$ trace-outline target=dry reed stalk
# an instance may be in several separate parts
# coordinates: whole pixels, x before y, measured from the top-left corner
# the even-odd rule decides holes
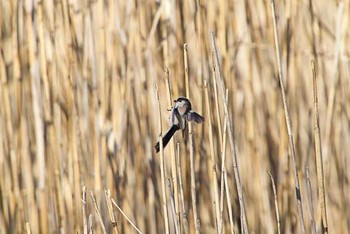
[[[194,151],[193,133],[192,128],[192,123],[188,122],[189,139],[190,155],[190,161],[191,181],[191,191],[192,205],[194,222],[195,230],[196,233],[200,233],[200,222],[197,211],[196,189],[195,166]],[[187,50],[187,46],[185,43],[183,48],[184,52],[184,61],[185,75],[185,79],[186,97],[190,99],[189,84],[189,74],[188,67]]]
[[[141,234],[142,233],[137,227],[128,217],[116,203],[113,198],[111,200],[112,202],[117,208],[126,219],[132,226],[137,232]]]
[[[163,150],[162,133],[161,114],[160,108],[160,104],[158,91],[158,87],[156,85],[155,89],[156,93],[156,99],[158,103],[158,109],[159,125],[158,123],[159,129],[159,137],[158,137],[160,149],[159,151],[160,155],[160,166],[161,174],[162,194],[162,202],[164,217],[164,223],[165,233],[169,234],[169,219],[167,209],[166,189],[165,186],[165,169],[164,154]]]
[[[28,234],[31,234],[31,230],[30,225],[27,221],[25,225],[26,229],[26,233]]]
[[[311,0],[309,0],[309,9],[311,18],[312,36],[312,50],[313,56],[315,59],[317,64],[317,58],[318,58],[317,54],[318,44],[316,40],[319,33],[319,27],[316,21],[316,16],[313,8],[313,1]]]
[[[119,233],[118,226],[118,222],[117,222],[115,217],[111,200],[110,190],[105,190],[105,196],[108,209],[109,214],[113,229],[113,233],[119,234],[117,233]]]
[[[156,211],[155,206],[156,202],[155,193],[155,188],[153,183],[152,182],[152,178],[149,178],[147,182],[149,194],[148,195],[148,201],[149,205],[148,210],[148,224],[150,232],[151,233],[156,233],[157,227]]]
[[[148,233],[164,232],[160,172],[151,149],[157,133],[156,103],[153,86],[160,80],[163,89],[167,87],[161,74],[165,65],[175,75],[168,80],[173,95],[186,94],[182,45],[186,41],[188,48],[189,89],[192,102],[196,103],[196,111],[206,114],[204,80],[215,86],[211,94],[212,115],[214,152],[222,154],[224,107],[215,91],[216,80],[208,81],[213,70],[211,58],[210,40],[205,39],[209,30],[216,29],[222,76],[226,86],[232,94],[227,107],[239,124],[234,125],[238,152],[245,157],[239,158],[241,181],[255,179],[243,192],[250,195],[246,208],[250,229],[270,232],[274,209],[266,203],[267,192],[260,186],[267,181],[261,172],[271,167],[275,176],[280,209],[282,232],[299,232],[299,219],[295,221],[296,207],[292,167],[285,174],[283,169],[293,162],[288,156],[288,138],[280,94],[273,80],[273,51],[267,42],[272,39],[271,6],[263,2],[205,1],[182,2],[162,1],[145,2],[105,0],[92,1],[23,1],[0,1],[0,189],[0,232],[25,232],[29,225],[32,233],[40,233],[41,217],[45,218],[48,232],[83,232],[82,206],[80,192],[82,183],[93,190],[107,230],[111,231],[110,218],[101,188],[114,188],[111,192],[119,195],[122,210],[134,215],[140,229]],[[349,217],[347,193],[349,187],[347,183],[349,162],[347,158],[349,135],[348,67],[349,53],[347,34],[350,14],[348,1],[289,1],[278,8],[284,16],[278,23],[282,38],[280,48],[286,59],[286,90],[294,129],[295,150],[301,161],[299,168],[303,169],[315,146],[312,142],[313,131],[308,110],[312,97],[309,93],[312,80],[300,78],[310,76],[310,70],[304,68],[312,54],[317,62],[319,115],[321,123],[325,122],[321,147],[324,161],[325,185],[332,184],[331,189],[325,190],[327,209],[332,215],[327,217],[329,231],[346,234]],[[212,181],[208,174],[210,145],[205,143],[209,137],[206,124],[195,127],[194,167],[197,216],[204,232],[215,232],[213,210]],[[226,221],[230,217],[231,231],[239,232],[239,211],[237,193],[230,169],[221,172],[220,210],[223,224],[222,232],[231,232]],[[38,185],[42,172],[38,158],[34,110],[31,83],[34,72],[40,83],[40,103],[45,162],[46,209],[42,209],[41,192]],[[186,221],[193,223],[190,184],[190,166],[188,157],[182,157],[181,173],[183,189],[174,185],[174,196],[178,195],[181,227],[185,231],[182,210],[192,217]],[[110,121],[116,137],[113,155],[106,155],[106,137],[100,130]],[[89,231],[101,232],[97,218],[91,215],[88,224]],[[127,232],[131,227],[123,217],[118,226]],[[315,216],[318,227],[321,232],[321,207]],[[317,174],[311,172],[308,181],[316,182]],[[166,91],[159,95],[162,101],[167,98]],[[269,155],[269,159],[262,162],[260,155]],[[312,231],[306,216],[306,229]],[[189,231],[194,233],[194,227],[191,223]],[[226,164],[230,163],[231,157],[226,157]],[[171,207],[167,211],[171,216]]]
[[[177,215],[175,207],[174,195],[173,191],[172,184],[170,181],[170,179],[167,179],[167,183],[169,191],[171,207],[172,215],[174,220],[173,220],[175,228],[175,233],[178,234],[180,233],[179,223],[177,219]]]
[[[214,205],[214,212],[216,231],[217,233],[221,233],[222,226],[220,211],[220,203],[218,189],[217,167],[218,167],[215,159],[214,146],[213,134],[212,123],[211,114],[210,114],[212,109],[210,104],[209,97],[208,84],[206,80],[204,82],[205,95],[205,99],[207,110],[208,116],[209,136],[210,160],[208,163],[210,169],[209,170],[209,178],[211,178],[213,191],[210,193],[214,195],[213,196],[212,201]]]
[[[89,216],[89,224],[88,222],[89,230],[89,234],[93,234],[94,233],[93,220],[93,216],[91,213]]]
[[[219,141],[220,148],[222,151],[223,146],[222,145],[223,142],[222,137],[222,135],[221,118],[220,111],[218,93],[217,87],[218,85],[218,81],[215,74],[216,74],[215,63],[215,56],[214,52],[212,52],[211,57],[212,82],[214,91],[215,105],[216,113],[216,117],[218,129]]]
[[[313,203],[312,192],[310,177],[309,171],[309,167],[307,165],[306,169],[306,173],[307,187],[307,191],[308,195],[309,207],[311,220],[311,230],[313,234],[316,234],[316,227],[314,215]]]
[[[271,0],[272,17],[274,29],[275,47],[276,56],[278,71],[278,75],[281,92],[286,122],[289,141],[290,152],[292,160],[294,173],[294,178],[298,208],[298,212],[301,228],[301,232],[305,234],[304,214],[302,204],[301,194],[298,174],[297,167],[294,142],[289,113],[287,103],[284,84],[282,70],[281,58],[280,53],[278,34],[277,30],[277,26],[274,0]]]
[[[224,199],[225,182],[226,166],[226,140],[227,124],[227,120],[225,115],[224,120],[224,126],[223,135],[222,137],[223,141],[221,144],[221,175],[220,196],[220,223],[223,223],[223,219]],[[234,232],[231,206],[229,205],[228,204],[228,209],[230,222],[231,232],[232,233]],[[226,89],[226,94],[225,103],[229,102],[228,101],[228,89]],[[219,233],[222,233],[222,224],[220,224],[221,228],[220,230],[219,228]],[[226,187],[227,195],[228,193],[229,195],[229,189],[230,188]],[[230,199],[230,196],[228,195],[226,199]],[[229,204],[229,203],[230,202],[226,203]]]
[[[67,224],[66,221],[65,205],[64,196],[62,189],[62,177],[60,171],[60,167],[61,169],[63,160],[62,158],[63,152],[62,121],[62,113],[60,109],[59,104],[56,102],[53,107],[53,121],[55,136],[53,136],[54,141],[56,142],[55,147],[55,151],[56,155],[53,156],[55,183],[56,194],[57,200],[59,225],[61,229],[65,230]],[[53,89],[53,94],[54,98],[58,98],[59,91],[57,89]],[[58,83],[58,79],[55,79],[54,87],[59,87]]]
[[[246,213],[246,210],[244,202],[243,190],[240,178],[240,172],[239,172],[237,156],[235,142],[233,134],[233,127],[231,121],[229,117],[228,105],[225,101],[225,87],[223,79],[220,69],[218,52],[215,41],[215,36],[213,32],[211,34],[211,40],[212,50],[215,55],[215,66],[216,76],[220,81],[220,85],[222,101],[224,106],[225,115],[227,119],[228,131],[230,143],[230,147],[233,165],[234,174],[239,201],[241,213],[242,225],[242,229],[245,233],[249,233],[248,224]]]
[[[318,101],[317,84],[317,77],[315,65],[315,61],[310,62],[312,66],[313,82],[313,104],[314,128],[315,146],[316,164],[318,184],[318,193],[320,201],[321,211],[322,223],[321,221],[322,229],[323,233],[328,233],[328,228],[326,199],[325,182],[323,166],[323,161],[321,143],[320,131],[319,120]]]
[[[86,186],[83,186],[82,196],[82,200],[81,200],[83,205],[82,206],[83,225],[83,233],[86,234],[88,233],[88,223],[86,209]]]
[[[95,198],[93,192],[91,192],[90,195],[94,205],[96,213],[99,219],[99,222],[101,226],[103,233],[105,234],[107,233],[102,217],[98,206]]]
[[[227,188],[226,190],[226,194],[227,204],[229,216],[230,222],[231,234],[234,234],[235,232],[235,227],[233,219],[232,208],[231,196],[229,188],[227,176],[227,172],[225,170],[224,177],[225,187]],[[224,148],[226,148],[225,146]]]
[[[281,226],[280,224],[280,220],[278,204],[278,199],[276,189],[275,182],[273,177],[271,173],[268,170],[268,173],[270,177],[273,191],[274,197],[275,212],[276,216],[277,228],[277,233],[279,234],[281,233],[280,226]]]
[[[36,154],[38,165],[38,198],[39,202],[40,226],[40,231],[44,233],[48,233],[48,220],[46,190],[46,165],[44,133],[44,123],[42,109],[43,111],[41,96],[42,96],[41,91],[42,91],[40,77],[38,69],[39,69],[39,65],[36,59],[35,55],[34,46],[35,42],[33,24],[31,20],[32,9],[26,9],[26,23],[28,43],[29,57],[29,64],[31,68],[30,72],[31,80],[31,86],[32,102],[35,128],[36,150]]]
[[[180,148],[180,143],[177,143],[177,151],[176,149],[177,155],[177,160],[178,166],[177,164],[178,174],[177,172],[178,177],[180,194],[181,202],[182,206],[182,220],[183,232],[186,234],[190,233],[189,232],[189,230],[186,210],[185,205],[184,195],[182,181],[181,165]]]
[[[177,226],[179,222],[179,207],[178,188],[178,182],[176,172],[176,164],[175,147],[175,143],[174,138],[172,138],[169,143],[170,144],[171,158],[171,170],[172,180],[174,192],[175,206],[176,214],[175,218],[176,224]],[[165,70],[165,80],[167,93],[168,105],[168,110],[171,110],[172,106],[172,99],[170,83],[169,76],[169,71],[167,67]]]
[[[22,165],[23,165],[22,169],[23,177],[22,175],[23,185],[23,190],[26,191],[25,197],[24,199],[25,203],[24,203],[27,208],[29,214],[27,218],[33,232],[39,232],[39,216],[37,208],[37,205],[35,197],[35,186],[34,181],[35,177],[33,171],[33,167],[32,162],[29,151],[30,149],[28,134],[29,134],[28,129],[28,123],[25,117],[25,113],[27,112],[24,107],[21,117],[21,140],[22,146],[21,144],[22,150],[21,148]]]
[[[47,60],[45,50],[44,26],[43,17],[43,2],[40,2],[37,6],[36,12],[37,18],[38,37],[38,41],[40,48],[39,50],[40,54],[39,58],[40,62],[40,74],[42,79],[44,92],[42,96],[43,100],[43,115],[45,120],[48,121],[52,121],[52,116],[51,111],[50,100],[51,96],[49,86],[49,80],[47,74]]]
[[[344,4],[343,0],[341,0],[338,4],[336,24],[334,51],[333,68],[332,72],[330,88],[327,105],[327,111],[325,127],[325,135],[324,139],[325,139],[324,149],[325,157],[328,158],[328,146],[331,140],[331,133],[333,121],[333,116],[335,100],[336,92],[336,86],[339,80],[339,62],[341,50],[342,31],[342,25],[344,9]]]
[[[162,1],[160,7],[162,8],[161,21],[161,28],[162,42],[164,67],[169,67],[169,49],[168,32],[169,20],[170,16],[168,15],[169,11],[167,8],[169,4],[169,2],[167,1]]]
[[[73,205],[74,209],[73,211],[75,220],[75,223],[82,219],[81,214],[79,211],[82,210],[81,205],[80,199],[81,189],[80,168],[78,151],[77,147],[78,147],[77,133],[79,117],[77,116],[77,112],[75,104],[73,107],[71,118],[71,126],[70,124],[71,130],[71,141],[70,141],[72,153],[73,163],[73,192],[74,190],[73,197],[74,201]]]

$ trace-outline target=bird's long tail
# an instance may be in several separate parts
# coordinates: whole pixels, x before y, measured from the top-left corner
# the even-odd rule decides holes
[[[175,125],[172,125],[165,134],[162,139],[163,145],[163,149],[167,145],[171,138],[174,134],[176,131],[180,129],[179,126]],[[155,146],[155,149],[157,153],[158,153],[160,149],[160,145],[158,141]]]

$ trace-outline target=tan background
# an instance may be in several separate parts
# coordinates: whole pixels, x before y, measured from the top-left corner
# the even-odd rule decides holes
[[[1,0],[0,5],[0,78],[0,233],[22,233],[26,231],[34,233],[83,232],[82,191],[84,184],[87,190],[87,215],[92,214],[94,231],[102,232],[90,195],[92,191],[108,233],[112,231],[111,219],[108,213],[104,189],[109,189],[114,200],[143,233],[164,233],[160,157],[152,149],[159,136],[156,84],[160,97],[163,133],[168,126],[168,99],[164,68],[168,67],[172,99],[186,95],[183,44],[187,43],[188,51],[190,100],[194,109],[207,119],[203,125],[193,125],[195,147],[194,156],[198,213],[202,233],[214,233],[216,227],[215,223],[213,165],[211,160],[209,132],[213,130],[213,149],[220,187],[221,145],[214,97],[210,32],[215,31],[223,78],[229,93],[228,104],[236,141],[238,162],[245,199],[249,229],[251,233],[277,233],[277,228],[271,184],[267,171],[271,171],[276,183],[282,233],[300,233],[291,162],[275,56],[272,17],[270,1],[129,1],[95,0],[89,1],[49,0],[37,1],[23,0],[13,1]],[[328,224],[331,233],[350,233],[349,193],[350,141],[349,0],[341,1],[276,1],[277,24],[281,49],[282,65],[295,144],[297,164],[307,233],[311,232],[311,220],[306,171],[309,167],[316,226],[320,233],[321,217],[315,161],[311,59],[316,60],[322,152],[324,165]],[[185,207],[191,233],[195,233],[190,189],[190,161],[189,144],[182,141],[181,133],[176,133],[175,140],[180,143]],[[240,233],[240,213],[232,166],[232,157],[227,138],[226,165],[235,233]],[[114,206],[114,212],[120,233],[130,233],[134,230]],[[166,179],[171,178],[172,146],[165,148]],[[223,217],[224,231],[229,234],[231,229],[226,199]],[[174,231],[169,191],[166,185],[170,231]],[[208,90],[211,108],[209,113],[204,100]],[[222,102],[220,98],[221,127],[224,119]],[[208,89],[204,89],[204,81],[209,82]]]

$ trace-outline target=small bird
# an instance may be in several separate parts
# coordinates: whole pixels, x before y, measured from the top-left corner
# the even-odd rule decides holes
[[[162,139],[164,148],[168,143],[173,135],[174,135],[176,131],[181,129],[183,134],[187,127],[187,121],[193,121],[197,123],[201,123],[205,121],[204,117],[193,111],[191,106],[191,102],[187,98],[183,97],[179,97],[178,99],[174,100],[175,104],[175,105],[171,110],[170,123],[170,127],[165,134]],[[160,148],[159,142],[157,142],[155,146],[155,149],[157,153],[159,152]]]

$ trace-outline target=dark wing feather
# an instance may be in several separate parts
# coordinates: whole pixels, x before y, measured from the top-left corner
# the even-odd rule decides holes
[[[204,117],[193,111],[190,111],[187,115],[187,120],[189,121],[193,121],[197,123],[201,123],[205,121]]]

